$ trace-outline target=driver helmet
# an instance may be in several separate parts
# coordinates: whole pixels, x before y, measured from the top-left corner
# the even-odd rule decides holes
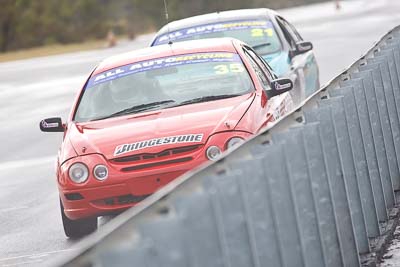
[[[143,87],[139,85],[141,84],[135,79],[133,79],[129,76],[125,76],[127,77],[123,77],[115,79],[110,81],[109,85],[112,99],[116,102],[135,102],[136,99],[141,98],[140,96],[143,95]]]

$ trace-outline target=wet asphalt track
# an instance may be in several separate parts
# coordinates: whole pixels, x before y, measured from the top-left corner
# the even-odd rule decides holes
[[[38,128],[38,122],[45,117],[58,116],[67,117],[74,96],[93,67],[104,57],[146,46],[152,35],[140,36],[136,41],[121,43],[116,48],[77,53],[5,63],[0,63],[0,235],[0,266],[41,266],[45,260],[71,249],[75,241],[66,239],[63,233],[58,204],[58,194],[54,174],[54,160],[62,134],[42,134]],[[305,39],[313,42],[321,73],[322,85],[350,64],[369,48],[374,42],[390,29],[400,23],[400,0],[390,0],[370,1],[366,0],[344,3],[342,12],[334,12],[333,3],[315,5],[310,7],[285,10],[281,14],[295,24]]]

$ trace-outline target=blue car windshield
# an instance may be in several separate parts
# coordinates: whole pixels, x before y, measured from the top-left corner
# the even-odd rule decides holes
[[[85,87],[74,117],[75,121],[82,122],[135,113],[143,112],[150,109],[154,110],[232,97],[242,95],[250,92],[254,89],[252,81],[239,55],[234,53],[221,52],[211,53],[203,53],[187,54],[147,60],[118,67],[92,76]]]
[[[265,20],[242,20],[238,21],[222,22],[210,24],[200,25],[188,28],[184,28],[157,36],[152,45],[154,46],[168,43],[170,41],[174,42],[179,41],[193,40],[200,39],[211,38],[230,37],[238,39],[250,45],[261,55],[275,53],[281,50],[281,44],[271,21]]]

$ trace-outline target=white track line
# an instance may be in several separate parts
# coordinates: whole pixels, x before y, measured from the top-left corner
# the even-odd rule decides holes
[[[17,206],[19,207],[15,207],[0,209],[0,213],[8,212],[18,210],[30,208],[27,206]]]
[[[6,264],[0,265],[2,267],[6,267],[15,266],[28,265],[28,263],[31,267],[32,263],[36,263],[43,262],[43,260],[41,259],[39,260],[24,261],[22,262],[10,264]]]
[[[31,159],[21,160],[9,161],[0,163],[0,170],[11,169],[13,169],[23,167],[30,167],[38,165],[47,164],[51,163],[51,162],[55,163],[55,159],[56,160],[54,156],[49,156],[47,157],[35,158]]]
[[[76,249],[65,249],[63,250],[58,250],[46,252],[39,253],[26,255],[17,256],[13,257],[5,258],[0,259],[0,263],[1,262],[12,260],[20,259],[24,258],[33,259],[41,258],[49,255],[50,254],[54,254],[58,253],[72,251]]]

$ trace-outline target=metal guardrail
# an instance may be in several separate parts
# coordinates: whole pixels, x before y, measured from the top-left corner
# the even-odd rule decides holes
[[[387,34],[363,57],[307,100],[302,107],[289,115],[218,162],[193,173],[179,178],[136,207],[123,214],[91,236],[65,261],[60,262],[65,266],[162,266],[166,267],[207,266],[242,267],[259,266],[360,266],[360,255],[371,252],[371,240],[381,235],[383,231],[381,225],[389,219],[389,211],[396,205],[394,191],[400,190],[400,26]]]

